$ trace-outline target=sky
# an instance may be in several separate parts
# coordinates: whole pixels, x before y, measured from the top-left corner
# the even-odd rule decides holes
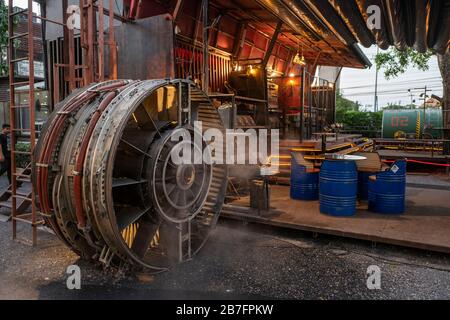
[[[13,7],[27,8],[28,6],[28,0],[13,0]],[[39,4],[33,2],[33,12],[40,14]]]
[[[442,84],[442,80],[438,66],[437,59],[434,55],[429,64],[429,70],[426,72],[411,68],[404,74],[394,79],[386,80],[382,68],[379,73],[378,84],[378,90],[379,94],[378,103],[380,109],[390,103],[400,103],[404,105],[411,103],[411,97],[408,89],[422,88],[426,86],[433,90],[428,95],[434,94],[441,97],[443,92]],[[345,98],[361,103],[369,111],[373,111],[376,73],[374,58],[378,48],[374,46],[370,48],[362,48],[363,51],[373,64],[372,69],[361,69],[343,68],[341,75],[341,88]],[[419,95],[425,90],[412,90],[416,104],[420,104]]]

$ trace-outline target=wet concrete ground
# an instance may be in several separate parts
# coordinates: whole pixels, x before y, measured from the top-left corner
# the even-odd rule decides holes
[[[11,223],[0,223],[0,299],[224,299],[439,299],[450,299],[450,256],[422,251],[382,245],[373,246],[368,242],[321,236],[313,238],[311,234],[270,228],[265,228],[222,220],[204,249],[192,261],[184,263],[165,273],[151,277],[140,278],[114,274],[81,260],[49,233],[39,231],[39,244],[36,249],[11,240]],[[66,268],[75,263],[81,267],[81,290],[68,290],[66,286]],[[377,265],[381,270],[381,290],[369,290],[366,285],[367,267]],[[29,226],[20,225],[20,236],[31,236]]]
[[[33,248],[11,240],[10,223],[0,223],[0,299],[7,299],[267,299],[450,299],[450,256],[394,247],[380,246],[374,248],[368,243],[328,237],[313,238],[308,234],[281,231],[268,228],[263,229],[237,223],[221,222],[204,249],[195,259],[178,266],[168,272],[144,280],[129,276],[115,275],[82,261],[68,249],[63,246],[53,235],[40,231],[38,248]],[[68,290],[66,286],[66,267],[75,263],[81,267],[82,290]],[[368,290],[366,283],[366,268],[374,264],[381,268],[381,290]]]

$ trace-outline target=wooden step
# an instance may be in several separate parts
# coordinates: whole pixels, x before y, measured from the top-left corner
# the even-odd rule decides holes
[[[12,203],[11,199],[8,199],[8,200],[0,202],[0,207],[3,207],[12,209]]]
[[[16,211],[19,212],[23,212],[29,207],[31,202],[27,200],[25,200],[25,196],[24,198],[16,198]],[[4,207],[7,208],[12,209],[12,198],[9,198],[8,200],[0,202],[0,207]]]

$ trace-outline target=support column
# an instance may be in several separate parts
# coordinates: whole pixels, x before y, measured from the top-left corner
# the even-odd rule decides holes
[[[207,94],[209,94],[209,22],[208,24],[209,18],[209,0],[202,0],[203,23],[203,66],[202,87],[203,91]]]

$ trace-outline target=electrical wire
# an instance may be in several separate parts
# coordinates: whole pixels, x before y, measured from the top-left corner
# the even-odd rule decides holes
[[[442,78],[440,77],[430,77],[432,78],[427,78],[408,80],[403,80],[390,83],[385,83],[379,84],[379,86],[383,86],[402,85],[409,85],[412,83],[430,82],[434,82],[438,81],[442,82]],[[341,88],[342,90],[355,89],[370,87],[373,87],[373,84],[369,84],[365,85],[355,86],[349,87],[345,87]]]

